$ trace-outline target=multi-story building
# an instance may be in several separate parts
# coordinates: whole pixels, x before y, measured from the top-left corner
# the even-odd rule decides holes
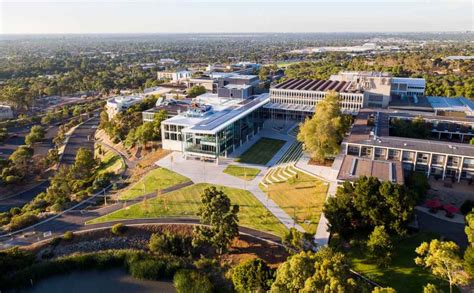
[[[391,77],[388,73],[378,72],[366,72],[344,71],[336,75],[331,75],[330,80],[350,82],[354,87],[364,91],[365,97],[367,99],[366,106],[370,108],[385,108],[389,105],[391,92]]]
[[[425,173],[428,176],[437,176],[443,179],[448,178],[458,181],[465,179],[470,180],[474,179],[474,146],[466,143],[444,142],[432,139],[424,139],[390,136],[390,119],[400,117],[401,113],[381,110],[377,111],[367,109],[359,113],[352,128],[349,136],[343,141],[342,146],[343,154],[375,160],[393,161],[397,161],[401,163],[405,171],[416,171]],[[432,122],[438,119],[445,119],[445,117],[430,116],[426,118]],[[474,120],[471,120],[471,128],[474,124]],[[405,118],[410,117],[407,113]]]
[[[173,82],[174,83],[178,83],[184,81],[192,76],[191,72],[187,70],[178,70],[176,71],[161,71],[157,72],[157,78],[160,80],[169,80]]]
[[[108,99],[106,105],[106,111],[108,115],[109,119],[113,118],[115,115],[129,108],[133,105],[138,103],[142,101],[144,97],[143,95],[132,95],[130,96],[118,96]]]
[[[352,82],[332,80],[318,80],[296,79],[290,79],[282,83],[276,85],[270,88],[270,102],[264,107],[269,110],[271,118],[289,120],[303,120],[304,118],[313,114],[318,103],[324,99],[328,93],[337,93],[340,99],[340,104],[342,112],[350,114],[355,114],[367,104],[367,100],[363,90],[355,86]]]
[[[413,96],[423,96],[425,92],[426,87],[426,83],[425,79],[421,78],[411,78],[395,77],[391,77],[391,94],[400,96],[404,97]]]
[[[197,157],[218,160],[219,156],[227,156],[261,130],[267,117],[261,107],[269,101],[268,94],[264,94],[247,99],[221,98],[216,95],[208,93],[197,97],[193,101],[186,112],[182,113],[162,122],[161,127],[163,148],[183,152],[185,157]]]

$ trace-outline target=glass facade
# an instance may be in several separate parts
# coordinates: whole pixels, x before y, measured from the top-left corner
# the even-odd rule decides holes
[[[230,124],[215,134],[207,134],[190,131],[186,132],[183,130],[184,139],[183,142],[183,150],[189,155],[201,155],[216,158],[219,156],[227,156],[233,152],[237,148],[247,141],[262,129],[264,121],[266,120],[268,115],[266,110],[261,108],[249,114]]]

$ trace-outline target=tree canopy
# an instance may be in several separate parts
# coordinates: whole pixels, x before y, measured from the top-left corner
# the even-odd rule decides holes
[[[357,292],[358,285],[351,275],[348,261],[342,253],[336,252],[329,248],[325,247],[315,253],[311,252],[302,252],[292,256],[278,267],[275,281],[272,285],[270,292]]]
[[[211,244],[216,249],[219,254],[222,254],[228,247],[233,239],[238,236],[238,218],[237,214],[239,210],[239,205],[232,205],[230,200],[226,194],[221,190],[217,190],[213,185],[212,187],[206,188],[201,196],[201,200],[202,204],[199,210],[198,214],[200,218],[200,223],[207,226],[195,226],[193,243],[197,244],[202,242]]]
[[[368,177],[362,176],[353,183],[346,181],[337,191],[335,197],[329,197],[324,206],[324,212],[329,222],[329,228],[332,233],[337,233],[343,237],[347,237],[358,231],[369,231],[373,230],[375,226],[383,225],[390,231],[399,234],[405,234],[405,226],[413,214],[415,202],[415,195],[403,186],[386,181],[381,183],[376,177]]]
[[[348,123],[341,113],[337,95],[335,93],[327,94],[324,100],[318,103],[316,110],[312,118],[307,118],[301,126],[297,138],[300,142],[304,143],[305,149],[309,151],[313,159],[320,161],[324,161],[326,158],[335,156],[339,151],[339,146],[348,128]]]

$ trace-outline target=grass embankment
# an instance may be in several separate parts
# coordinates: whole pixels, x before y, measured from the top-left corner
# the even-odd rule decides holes
[[[201,183],[190,186],[156,197],[151,198],[112,213],[87,222],[89,224],[112,221],[127,219],[144,218],[175,217],[197,217],[197,213],[201,203],[201,195],[206,187],[212,186],[209,184]],[[233,204],[237,204],[240,206],[239,217],[239,225],[263,231],[267,231],[280,236],[284,235],[286,229],[284,225],[275,217],[249,192],[244,190],[222,186],[216,186],[225,192]]]
[[[327,193],[328,187],[324,182],[304,173],[298,172],[298,176],[292,178],[286,182],[273,184],[269,185],[268,188],[262,188],[265,193],[303,228],[307,233],[315,233],[320,219]]]
[[[249,181],[253,180],[260,172],[260,169],[254,168],[243,167],[234,165],[228,165],[224,171],[223,172],[230,175],[240,178],[244,180]]]
[[[253,164],[258,164],[263,165],[267,164],[286,142],[286,141],[274,139],[266,138],[261,138],[252,146],[246,151],[237,159],[239,162]]]
[[[385,268],[378,267],[371,259],[369,254],[366,249],[354,249],[350,251],[348,255],[352,262],[353,269],[358,272],[383,286],[388,286],[397,290],[397,292],[422,292],[424,287],[427,283],[431,283],[441,287],[444,292],[449,292],[449,285],[445,282],[433,276],[430,272],[415,264],[414,259],[416,256],[415,250],[422,242],[437,238],[435,234],[427,233],[420,233],[400,241],[394,241],[395,248],[393,261],[389,267]]]
[[[164,168],[157,168],[150,171],[143,176],[139,181],[135,183],[124,191],[120,193],[119,198],[121,200],[128,200],[136,198],[150,193],[159,191],[173,186],[179,184],[184,183],[190,181],[190,179],[177,173],[176,173]]]
[[[99,153],[99,149],[100,148],[96,147],[94,153],[95,153],[95,157],[99,159],[100,163],[96,174],[102,174],[108,172],[119,174],[125,167],[125,163],[120,155],[117,154],[108,148],[100,147],[103,151],[102,155]]]

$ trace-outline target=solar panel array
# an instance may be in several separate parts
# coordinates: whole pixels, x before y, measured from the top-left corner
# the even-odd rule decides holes
[[[327,91],[344,92],[349,88],[350,82],[343,81],[323,80],[301,79],[290,79],[273,87],[275,89],[289,89],[294,90],[317,91],[323,92]]]

